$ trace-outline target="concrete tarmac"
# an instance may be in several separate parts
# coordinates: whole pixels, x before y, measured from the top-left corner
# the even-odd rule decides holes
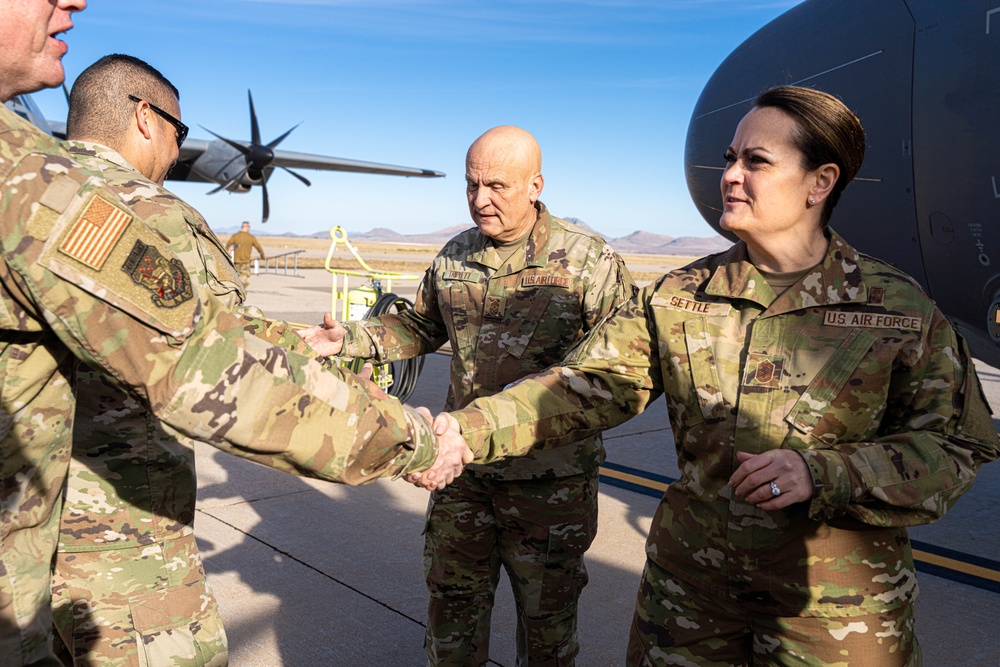
[[[228,632],[231,664],[236,667],[313,666],[414,666],[426,664],[422,647],[427,596],[422,573],[422,534],[428,494],[401,482],[380,481],[364,487],[351,488],[295,477],[201,446],[198,451],[199,499],[196,532]],[[602,475],[599,534],[586,559],[591,579],[581,598],[579,667],[621,666],[644,555],[643,543],[664,482],[678,475],[665,405],[661,398],[649,411],[605,435],[609,459]],[[975,485],[942,522],[910,530],[919,563],[918,635],[927,667],[1000,664],[1000,535],[992,518],[1000,502],[1000,463],[983,468]],[[261,275],[251,278],[250,301],[270,316],[300,322],[315,322],[330,305],[330,277],[324,271],[306,270],[303,278]],[[514,667],[514,608],[507,581],[501,580],[494,612],[490,664]],[[448,356],[429,355],[411,403],[437,410],[443,403],[448,381]],[[1000,406],[1000,371],[982,366],[978,367],[991,405]],[[412,298],[413,286],[395,285],[393,291]]]

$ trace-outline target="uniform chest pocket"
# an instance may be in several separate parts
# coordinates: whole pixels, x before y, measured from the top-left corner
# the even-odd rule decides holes
[[[557,325],[556,320],[549,316],[546,312],[552,299],[552,294],[545,290],[537,290],[529,294],[519,294],[514,296],[511,311],[505,319],[503,329],[500,334],[500,346],[507,354],[518,359],[522,358],[532,340],[536,338],[536,333],[542,321],[546,320],[546,329]],[[546,341],[536,340],[535,348],[546,344]]]
[[[443,304],[447,310],[445,320],[449,335],[450,343],[455,351],[466,350],[472,347],[478,327],[478,319],[472,322],[469,306],[473,297],[466,283],[460,282],[445,283],[440,291],[443,297]]]
[[[696,402],[690,408],[687,423],[698,421],[714,422],[723,420],[726,415],[725,403],[719,379],[718,363],[713,339],[710,333],[706,317],[683,321],[685,346],[692,384],[690,395]]]
[[[875,416],[880,413],[885,404],[884,393],[885,383],[877,377],[888,371],[874,358],[871,369],[864,368],[863,362],[877,339],[872,333],[859,329],[853,329],[808,385],[785,419],[796,430],[789,436],[793,441],[798,433],[811,437],[806,444],[818,441],[827,445],[864,438]]]

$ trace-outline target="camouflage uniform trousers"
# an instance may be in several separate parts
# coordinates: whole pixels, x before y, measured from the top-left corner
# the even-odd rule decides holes
[[[210,590],[193,535],[144,546],[78,553],[58,552],[52,590],[55,628],[64,646],[56,648],[68,650],[76,667],[186,667],[191,665],[220,667],[228,663],[227,642],[215,599]],[[115,581],[115,587],[94,586],[94,582]],[[151,589],[149,582],[157,578],[161,585]],[[121,571],[133,574],[130,580],[119,576]]]
[[[876,614],[841,617],[806,616],[786,617],[756,613],[742,605],[728,601],[675,578],[672,574],[648,559],[641,580],[629,640],[626,664],[630,667],[656,667],[668,665],[686,665],[702,667],[728,667],[750,665],[757,667],[922,667],[921,651],[914,632],[914,604],[909,604]]]
[[[572,665],[579,650],[576,628],[579,595],[589,579],[582,558],[596,536],[598,512],[598,473],[597,469],[577,475],[539,480],[489,480],[468,470],[446,489],[433,493],[428,511],[425,547],[425,573],[430,596],[425,646],[430,665],[482,665],[488,661],[491,614],[502,563],[512,584],[517,614],[517,649],[519,666]]]
[[[245,289],[249,286],[250,279],[252,274],[251,269],[251,263],[247,262],[248,263],[239,263],[235,265],[239,274],[242,283]]]

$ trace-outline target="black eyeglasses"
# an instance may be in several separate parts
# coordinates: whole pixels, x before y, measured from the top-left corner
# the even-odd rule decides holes
[[[188,134],[189,130],[188,126],[172,115],[157,106],[152,104],[147,101],[148,106],[157,114],[163,118],[175,128],[177,133],[176,139],[178,147],[180,147]],[[133,102],[138,103],[145,101],[133,95],[127,97]]]

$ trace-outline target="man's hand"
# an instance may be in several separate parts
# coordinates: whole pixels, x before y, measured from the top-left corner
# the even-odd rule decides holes
[[[427,490],[442,489],[453,481],[462,471],[465,464],[472,463],[474,456],[460,432],[458,422],[447,413],[441,413],[433,421],[432,427],[438,438],[438,455],[434,464],[423,472],[408,474],[405,480]],[[430,421],[431,413],[425,408],[417,408],[417,412]]]
[[[388,399],[389,395],[377,384],[372,379],[374,366],[371,362],[365,362],[360,370],[356,375],[366,381],[369,393],[381,399]],[[429,410],[427,416],[428,420],[430,416]]]
[[[325,313],[323,324],[296,331],[309,346],[322,356],[335,356],[341,352],[346,334],[346,329],[337,321],[333,319],[331,313]]]

